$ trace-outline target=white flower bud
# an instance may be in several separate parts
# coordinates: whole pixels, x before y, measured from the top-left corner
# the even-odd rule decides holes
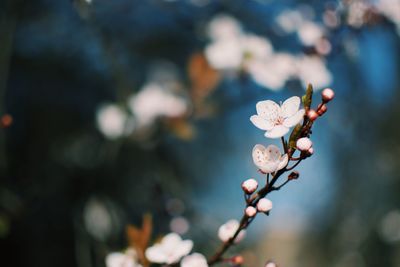
[[[296,147],[301,151],[308,151],[312,146],[312,142],[309,138],[305,137],[298,139],[296,143]]]
[[[324,102],[328,102],[330,101],[334,98],[335,94],[333,90],[329,88],[327,88],[323,90],[321,94],[322,95],[322,99]]]
[[[263,198],[262,200],[261,198],[257,204],[257,207],[258,211],[263,212],[267,212],[271,210],[273,206],[272,200],[271,202],[269,199]]]
[[[248,206],[245,210],[245,214],[249,217],[253,217],[255,216],[257,212],[256,208],[255,208],[252,206]]]
[[[311,155],[314,153],[314,150],[312,146],[310,149],[309,148],[307,152]]]
[[[255,192],[258,187],[258,182],[254,179],[249,179],[245,181],[241,184],[243,191],[248,194],[253,194],[251,193]]]
[[[277,265],[273,262],[270,261],[266,263],[265,267],[277,267]]]

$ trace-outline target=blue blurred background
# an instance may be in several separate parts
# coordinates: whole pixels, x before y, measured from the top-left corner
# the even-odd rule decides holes
[[[271,99],[278,102],[294,95],[302,96],[307,83],[312,82],[315,88],[314,102],[319,103],[319,89],[332,87],[337,94],[327,113],[316,123],[313,134],[314,156],[299,165],[300,178],[270,196],[275,206],[270,216],[259,217],[248,231],[246,240],[233,251],[243,253],[246,260],[245,266],[261,266],[269,258],[286,267],[333,267],[400,266],[400,142],[400,108],[398,104],[400,83],[400,0],[357,1],[191,0],[4,0],[0,5],[0,98],[1,102],[0,157],[0,248],[5,266],[104,266],[104,258],[109,252],[126,248],[125,226],[129,224],[140,225],[143,214],[152,213],[154,221],[154,238],[173,230],[195,241],[195,250],[210,255],[219,244],[216,233],[219,226],[231,218],[239,219],[243,211],[242,181],[251,177],[262,183],[264,178],[253,165],[250,152],[255,144],[280,143],[265,138],[262,132],[250,123],[257,101]]]

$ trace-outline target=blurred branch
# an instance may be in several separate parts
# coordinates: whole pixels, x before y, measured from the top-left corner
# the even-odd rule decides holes
[[[10,62],[12,53],[14,34],[18,18],[18,12],[24,0],[5,0],[0,3],[0,70],[0,116],[2,116],[6,113],[5,106],[5,95],[9,73]],[[0,166],[3,170],[6,166],[5,147],[5,134],[4,130],[0,130]]]

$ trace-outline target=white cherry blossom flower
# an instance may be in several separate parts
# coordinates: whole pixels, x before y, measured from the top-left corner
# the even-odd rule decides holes
[[[219,237],[221,241],[226,242],[231,238],[232,238],[235,232],[236,232],[240,225],[238,221],[234,219],[232,219],[225,223],[226,224],[221,225],[218,231],[218,237]],[[242,230],[237,236],[234,242],[237,243],[239,243],[245,236],[245,230]]]
[[[288,162],[288,154],[281,155],[280,151],[278,147],[274,145],[269,145],[266,149],[263,145],[257,144],[253,149],[252,155],[254,163],[262,172],[267,173],[272,173],[284,168]]]
[[[207,261],[205,257],[202,254],[198,253],[194,253],[192,254],[184,257],[181,262],[181,267],[208,267]]]
[[[136,251],[132,249],[128,249],[125,253],[115,252],[108,254],[106,258],[106,266],[109,267],[143,267],[138,262]]]
[[[194,243],[190,240],[182,240],[178,234],[174,233],[170,233],[163,238],[161,242],[150,247],[144,252],[148,260],[152,262],[162,264],[164,263],[169,265],[177,262],[184,256],[190,253]]]
[[[303,118],[305,112],[303,108],[299,110],[300,102],[300,97],[295,96],[288,99],[280,106],[276,103],[270,100],[261,101],[256,104],[257,115],[254,115],[250,117],[251,122],[257,127],[262,130],[266,130],[265,136],[269,138],[278,138],[283,136],[289,132],[289,128],[294,126],[300,122]]]

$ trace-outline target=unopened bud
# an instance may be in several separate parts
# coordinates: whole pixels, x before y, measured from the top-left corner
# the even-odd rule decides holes
[[[307,117],[308,115],[309,120],[314,121],[318,118],[319,115],[318,114],[315,110],[311,109],[307,112]]]
[[[10,114],[6,114],[1,117],[0,122],[1,127],[6,128],[10,127],[13,121],[13,118]]]
[[[330,101],[334,98],[335,94],[333,90],[329,88],[327,88],[323,90],[321,94],[322,95],[322,99],[324,102],[328,102]]]
[[[299,175],[299,172],[298,171],[294,171],[292,172],[288,175],[288,179],[291,180],[293,180],[298,179]]]
[[[273,206],[272,201],[268,200],[270,199],[262,198],[262,200],[261,198],[257,204],[257,207],[258,211],[263,212],[267,212],[271,210]]]
[[[239,255],[236,256],[231,259],[232,263],[236,265],[240,265],[244,263],[244,259],[243,256]]]
[[[309,155],[312,155],[314,153],[314,149],[312,147],[307,151]]]
[[[254,179],[249,179],[245,181],[241,184],[243,191],[248,194],[253,194],[251,193],[255,192],[258,187],[258,182]]]
[[[321,116],[327,111],[327,106],[324,104],[319,104],[317,111],[318,115]]]
[[[309,138],[305,137],[298,139],[296,143],[296,147],[301,151],[308,151],[312,146],[312,142]]]
[[[255,216],[257,212],[256,208],[255,208],[252,206],[248,206],[245,210],[245,214],[249,217],[253,217]]]

